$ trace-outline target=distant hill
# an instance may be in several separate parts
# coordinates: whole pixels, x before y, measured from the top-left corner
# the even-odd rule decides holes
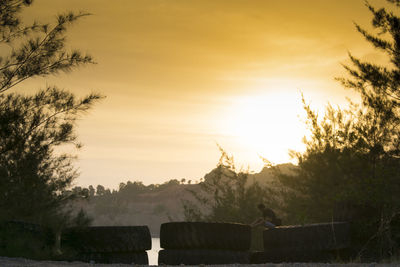
[[[171,180],[161,185],[152,185],[146,186],[139,182],[130,182],[121,185],[119,190],[110,191],[99,185],[96,190],[93,188],[85,189],[79,188],[79,190],[88,190],[90,194],[88,201],[80,201],[76,203],[76,208],[84,208],[93,219],[93,225],[99,226],[102,225],[114,226],[119,225],[145,225],[149,226],[152,236],[159,236],[160,225],[165,222],[172,221],[180,221],[184,219],[183,214],[182,199],[192,199],[192,194],[187,190],[198,190],[199,184],[189,184],[181,182],[177,180]],[[292,164],[283,164],[270,168],[264,168],[260,173],[250,174],[250,181],[256,181],[262,184],[266,185],[273,181],[274,177],[274,172],[278,169],[284,173],[290,173],[297,167]],[[214,175],[215,169],[204,176],[204,180],[213,175]]]
[[[259,173],[251,174],[250,176],[250,180],[253,179],[261,184],[267,184],[273,181],[276,172],[279,171],[283,173],[284,174],[293,174],[296,170],[298,168],[297,166],[292,164],[293,163],[286,163],[282,164],[279,164],[270,168],[264,167]]]

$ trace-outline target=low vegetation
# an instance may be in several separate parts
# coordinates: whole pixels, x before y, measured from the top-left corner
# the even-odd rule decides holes
[[[248,171],[242,170],[236,170],[233,157],[229,155],[220,147],[221,157],[215,170],[204,177],[204,180],[199,183],[197,190],[190,190],[193,200],[184,199],[183,204],[185,220],[192,221],[238,222],[250,224],[259,216],[259,212],[256,206],[260,203],[265,203],[270,206],[276,206],[272,194],[271,187],[254,180]]]

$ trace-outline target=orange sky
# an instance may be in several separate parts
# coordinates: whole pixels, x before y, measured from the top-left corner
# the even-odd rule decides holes
[[[259,172],[263,164],[258,156],[263,156],[276,163],[289,162],[288,149],[302,150],[301,140],[305,133],[300,96],[301,91],[315,109],[322,109],[328,103],[344,105],[346,96],[354,96],[353,92],[343,89],[333,78],[345,74],[340,63],[346,63],[348,50],[362,59],[379,60],[380,55],[370,47],[354,29],[353,21],[370,28],[370,14],[362,0],[131,0],[37,0],[23,14],[28,21],[35,17],[44,22],[52,20],[55,14],[68,10],[92,12],[92,16],[83,19],[72,27],[68,35],[68,45],[93,54],[98,64],[81,68],[69,74],[37,79],[24,83],[20,87],[37,89],[54,84],[80,94],[95,91],[108,96],[79,122],[78,133],[85,146],[80,152],[77,164],[82,175],[75,182],[79,185],[101,184],[114,188],[121,182],[140,180],[146,184],[163,182],[174,178],[178,179],[197,180],[216,166],[219,156],[216,142],[237,159],[238,164]],[[384,0],[371,0],[370,4],[381,7]]]

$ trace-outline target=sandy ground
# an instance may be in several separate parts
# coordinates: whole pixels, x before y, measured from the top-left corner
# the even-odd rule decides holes
[[[21,258],[14,258],[0,257],[0,267],[24,267],[41,266],[45,267],[72,266],[83,266],[81,267],[90,266],[119,267],[134,266],[138,267],[147,265],[143,265],[113,264],[96,264],[77,262],[67,262],[45,261],[37,261],[29,260]],[[308,266],[313,267],[374,267],[386,267],[400,266],[400,264],[396,263],[390,264],[366,263],[337,264],[317,263],[283,263],[279,264],[246,264],[216,265],[207,265],[207,267],[222,267],[220,266],[235,267],[239,266],[242,267],[304,267]],[[163,265],[163,267],[167,267],[171,265]],[[206,265],[199,265],[200,267]]]

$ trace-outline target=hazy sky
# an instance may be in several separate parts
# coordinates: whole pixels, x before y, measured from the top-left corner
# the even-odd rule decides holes
[[[328,103],[344,105],[346,96],[354,96],[353,92],[342,88],[333,78],[345,75],[340,63],[346,63],[348,51],[363,59],[379,60],[379,56],[354,29],[353,21],[370,28],[370,14],[362,0],[122,0],[37,0],[23,14],[27,21],[37,18],[41,22],[53,21],[55,14],[69,10],[93,13],[74,25],[68,33],[68,44],[94,56],[98,64],[81,68],[71,73],[28,81],[20,87],[37,89],[54,84],[82,95],[92,91],[99,92],[107,97],[82,118],[78,126],[78,133],[85,146],[79,153],[78,165],[82,176],[75,183],[84,186],[101,184],[114,188],[121,182],[140,180],[146,184],[163,182],[174,178],[178,179],[197,180],[216,166],[219,156],[217,143],[236,158],[238,165],[248,166],[255,171],[260,171],[263,164],[258,156],[263,156],[276,163],[289,162],[288,149],[302,150],[301,139],[306,133],[301,102],[301,91],[315,109],[322,109]],[[382,7],[384,0],[370,0],[371,4]]]

